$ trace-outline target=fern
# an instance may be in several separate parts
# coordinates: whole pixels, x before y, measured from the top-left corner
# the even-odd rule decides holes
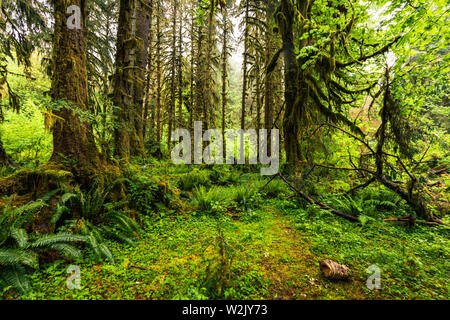
[[[213,187],[208,190],[203,186],[195,187],[194,201],[198,206],[200,210],[206,212],[211,211],[213,207],[212,204],[215,202],[223,201],[225,199],[225,195],[222,189],[215,187]]]
[[[3,245],[10,235],[13,229],[20,229],[24,224],[30,220],[34,213],[43,207],[45,203],[41,201],[37,201],[35,202],[31,202],[19,208],[15,208],[11,206],[10,202],[5,206],[1,215],[0,216],[0,246]]]
[[[51,220],[52,223],[57,223],[65,214],[71,212],[69,206],[76,205],[80,208],[81,217],[77,220],[65,220],[67,226],[81,237],[92,250],[97,259],[104,259],[110,262],[115,263],[111,252],[105,244],[105,238],[122,242],[134,245],[133,239],[140,228],[138,224],[121,211],[114,209],[124,203],[107,203],[108,193],[119,183],[130,181],[127,179],[118,179],[103,191],[95,182],[88,192],[84,193],[76,189],[75,192],[65,192],[60,201]],[[53,238],[41,239],[41,241],[48,241]],[[65,234],[67,238],[74,234]]]
[[[60,220],[64,213],[69,213],[70,211],[65,205],[58,203],[56,207],[56,208],[55,212],[50,221],[50,223],[55,224]]]
[[[56,194],[60,192],[60,189],[56,189],[56,190],[51,191],[45,194],[40,200],[45,203],[46,203],[52,199]]]
[[[34,269],[38,269],[38,256],[33,252],[20,249],[0,248],[0,266],[13,266],[21,264],[30,267]]]
[[[80,250],[73,246],[69,244],[65,243],[53,243],[55,244],[50,244],[48,247],[48,249],[55,250],[61,253],[65,253],[65,254],[74,258],[78,258],[78,259],[82,258],[82,253]]]
[[[75,235],[71,233],[58,233],[60,234],[50,235],[46,235],[42,236],[37,239],[32,243],[28,246],[31,248],[45,248],[58,243],[79,242],[85,242],[85,237],[79,235]]]
[[[20,293],[25,294],[30,291],[30,287],[26,271],[24,267],[19,264],[14,264],[16,265],[6,267],[1,269],[1,275],[4,280],[7,284],[12,286],[17,289]]]
[[[11,232],[11,236],[16,242],[19,247],[20,248],[24,248],[27,246],[28,242],[28,235],[24,229],[12,229]]]

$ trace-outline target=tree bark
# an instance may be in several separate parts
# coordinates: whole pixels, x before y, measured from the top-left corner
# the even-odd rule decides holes
[[[223,155],[226,155],[226,132],[225,134],[226,128],[226,117],[227,95],[228,68],[228,25],[228,12],[226,7],[223,11],[223,23],[222,46],[222,122],[222,131],[223,151]]]
[[[161,57],[162,45],[161,22],[161,9],[160,0],[156,0],[157,2],[156,27],[157,38],[156,47],[156,84],[157,88],[156,105],[156,133],[157,141],[161,143],[161,92],[162,88],[161,87],[162,72],[161,63],[162,65]]]
[[[172,28],[172,40],[171,49],[172,51],[171,56],[170,87],[170,102],[168,116],[168,131],[167,142],[168,148],[170,151],[171,143],[171,137],[175,121],[176,96],[176,68],[177,50],[176,46],[177,32],[177,7],[178,5],[177,0],[173,0],[173,5]]]
[[[120,0],[119,21],[117,39],[116,64],[116,71],[114,77],[114,87],[113,100],[116,107],[114,114],[117,118],[118,126],[114,132],[115,149],[114,152],[115,156],[124,159],[128,159],[130,155],[131,145],[131,140],[134,134],[134,122],[135,114],[133,111],[133,106],[135,93],[134,91],[135,87],[132,80],[135,73],[136,63],[136,56],[135,52],[136,44],[136,39],[134,35],[134,28],[133,24],[136,7],[136,0]]]
[[[134,114],[132,126],[134,126],[134,131],[130,141],[130,154],[134,156],[142,156],[144,153],[144,128],[143,111],[145,92],[145,76],[147,65],[149,46],[149,39],[150,21],[149,17],[150,1],[137,0],[135,15],[136,23],[135,35],[137,44],[136,53],[136,63],[135,74],[133,78],[134,89],[133,110]]]
[[[53,38],[53,71],[51,87],[51,95],[54,100],[64,100],[70,105],[54,111],[56,119],[52,128],[53,136],[53,153],[49,162],[61,164],[71,164],[70,168],[76,177],[83,179],[91,177],[99,170],[103,161],[95,143],[94,136],[88,124],[81,121],[75,110],[88,111],[87,71],[86,66],[86,17],[87,5],[85,0],[73,0],[70,4],[63,0],[53,0],[55,23]],[[67,22],[70,15],[66,13],[69,5],[77,5],[81,10],[81,29],[68,29]]]
[[[247,92],[248,72],[247,67],[248,69],[248,58],[249,24],[249,5],[248,0],[246,0],[245,9],[244,23],[245,27],[244,32],[244,44],[243,67],[243,85],[242,89],[241,108],[241,129],[245,131],[246,102],[247,98]],[[243,137],[240,142],[243,143]]]
[[[266,71],[264,82],[264,127],[268,132],[268,137],[272,137],[271,136],[271,130],[273,127],[273,112],[274,96],[273,91],[275,90],[274,81],[274,76],[273,72],[267,73]],[[270,27],[273,16],[274,10],[274,3],[270,0],[266,0],[266,17],[265,21],[267,26],[268,26],[265,31],[265,41],[266,59],[265,64],[267,68],[272,58],[275,53],[274,44],[274,37],[273,32]],[[269,138],[267,141],[267,148],[268,154],[271,154],[271,139]]]
[[[298,85],[299,73],[300,72],[295,53],[293,25],[295,11],[294,4],[289,0],[282,0],[278,10],[282,14],[282,18],[278,16],[278,23],[283,43],[284,55],[284,64],[285,100],[286,106],[283,121],[283,132],[286,155],[286,159],[288,163],[295,165],[301,157],[301,153],[299,140],[300,127],[299,123],[303,113],[301,101],[298,96],[299,89]]]
[[[147,62],[147,74],[145,94],[146,96],[144,105],[143,122],[143,137],[144,143],[146,137],[148,125],[149,109],[150,102],[154,97],[154,92],[150,87],[153,79],[152,74],[153,76],[153,60],[152,62],[153,56],[153,3],[151,3],[149,10],[149,37],[148,35],[149,40]],[[152,113],[150,131],[153,131],[154,127],[153,128],[154,112],[154,108],[152,108]]]

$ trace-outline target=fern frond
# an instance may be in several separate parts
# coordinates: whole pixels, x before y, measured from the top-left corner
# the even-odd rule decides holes
[[[133,220],[123,213],[122,213],[118,211],[112,211],[105,215],[104,219],[106,220],[104,221],[109,221],[116,224],[117,226],[126,230],[127,231],[131,232],[131,233],[135,231],[137,232],[140,228],[138,224]]]
[[[67,207],[58,203],[54,214],[50,221],[51,224],[56,224],[62,216],[65,213],[69,213],[70,211]]]
[[[56,190],[51,191],[47,193],[42,197],[39,199],[43,202],[46,203],[52,199],[54,195],[55,196],[59,191],[60,193],[60,189],[56,189]]]
[[[101,243],[98,248],[102,254],[109,262],[114,264],[115,262],[112,254],[108,247],[103,243]]]
[[[21,248],[25,248],[28,242],[28,236],[27,232],[23,229],[15,229],[15,228],[11,230],[11,236],[16,242],[20,249]]]
[[[66,193],[62,195],[61,199],[61,203],[65,204],[69,201],[73,199],[79,199],[79,195],[78,195],[74,193]]]
[[[65,243],[57,243],[49,246],[49,249],[56,250],[61,253],[67,254],[68,255],[74,258],[82,258],[82,252],[73,246],[69,244]]]
[[[70,234],[72,233],[58,233],[60,234],[50,235],[45,235],[33,241],[29,246],[31,248],[37,248],[44,249],[48,247],[57,243],[80,242],[85,242],[86,240],[85,236]]]
[[[135,246],[135,242],[134,242],[132,237],[129,235],[123,232],[119,232],[112,229],[106,226],[102,227],[104,235],[107,239],[119,241],[120,242],[129,244],[129,245],[134,247]]]
[[[35,253],[21,249],[17,249],[1,248],[0,251],[0,265],[5,266],[13,266],[21,264],[32,268],[37,269],[39,265],[38,262],[38,257]]]
[[[15,265],[13,266],[5,267],[0,269],[2,278],[10,285],[17,289],[20,292],[24,294],[28,293],[30,290],[30,286],[27,277],[26,271],[24,267],[20,265]]]

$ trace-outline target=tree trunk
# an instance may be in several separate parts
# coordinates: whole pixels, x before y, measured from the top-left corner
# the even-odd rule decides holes
[[[172,52],[171,57],[171,76],[170,99],[171,99],[169,107],[168,120],[168,133],[167,142],[168,148],[170,151],[171,143],[171,137],[173,129],[173,125],[175,121],[176,95],[176,66],[177,50],[176,46],[177,32],[177,4],[178,6],[177,0],[173,0],[173,8],[172,31],[172,43],[171,48]]]
[[[183,49],[182,43],[183,43],[182,23],[183,19],[183,12],[180,7],[179,27],[178,38],[179,43],[178,44],[178,58],[177,63],[178,72],[177,70],[178,84],[178,128],[184,127],[183,114],[183,71],[182,67]]]
[[[248,58],[249,24],[249,5],[248,0],[246,0],[245,14],[244,21],[245,25],[244,36],[244,45],[243,68],[243,86],[242,90],[241,111],[241,129],[245,131],[246,102],[247,96],[247,86],[248,76],[247,72],[248,62]],[[244,141],[241,139],[241,143]]]
[[[135,131],[134,124],[135,113],[133,111],[133,107],[135,92],[135,88],[133,80],[137,61],[135,52],[136,44],[136,39],[134,33],[136,2],[135,0],[120,0],[119,23],[117,37],[116,66],[116,71],[114,77],[114,89],[113,100],[116,107],[114,114],[118,122],[118,126],[114,132],[115,150],[114,152],[116,156],[124,159],[128,159],[130,155],[131,145],[131,139],[134,139],[134,135]]]
[[[226,156],[226,139],[225,135],[226,125],[226,117],[227,95],[227,90],[228,68],[228,12],[226,7],[223,13],[223,27],[222,50],[222,131],[223,151],[223,155]]]
[[[275,90],[274,81],[274,76],[273,72],[267,73],[266,71],[264,82],[264,128],[268,130],[268,137],[272,137],[271,136],[271,130],[273,127],[273,112],[274,96],[273,91]],[[265,39],[266,59],[265,64],[267,68],[272,58],[275,53],[274,42],[274,37],[272,29],[270,27],[273,16],[274,10],[274,6],[273,1],[267,0],[266,3],[266,20],[265,20],[267,27],[265,31]],[[267,150],[268,154],[271,154],[271,139],[269,138],[267,141]]]
[[[298,97],[300,72],[295,53],[293,26],[294,15],[296,14],[294,4],[289,0],[282,0],[278,11],[282,14],[282,18],[278,16],[278,23],[283,43],[284,55],[284,65],[285,99],[286,107],[283,120],[283,132],[286,155],[286,161],[292,165],[296,165],[301,156],[301,152],[299,139],[300,129],[300,122],[303,116],[303,101],[305,100]]]
[[[54,100],[64,100],[71,106],[82,111],[88,111],[87,71],[86,66],[86,17],[87,5],[85,0],[73,0],[70,4],[63,0],[53,0],[55,22],[53,40],[53,73],[51,87],[51,95]],[[56,121],[52,128],[53,136],[53,152],[50,162],[66,165],[71,162],[71,170],[79,179],[88,179],[100,169],[103,161],[95,143],[94,136],[88,124],[81,121],[78,115],[68,107],[64,107],[59,110],[55,110]],[[81,10],[81,29],[68,29],[67,20],[69,16],[66,12],[69,5],[77,5]]]
[[[256,89],[255,88],[256,103],[256,125],[257,139],[258,143],[256,144],[256,148],[257,152],[256,157],[258,157],[260,149],[259,148],[260,135],[261,121],[261,89],[260,84],[260,70],[259,63],[261,62],[257,62],[256,66],[255,64],[256,70],[256,79],[255,83]]]
[[[156,65],[157,63],[156,70],[157,93],[156,102],[156,133],[157,141],[161,143],[161,89],[162,91],[161,84],[162,73],[161,66],[162,62],[161,61],[162,41],[161,26],[161,16],[160,18],[161,13],[160,0],[157,0],[156,28],[157,35],[156,52]]]
[[[147,61],[147,72],[146,87],[145,91],[146,97],[144,106],[143,123],[143,137],[144,143],[146,137],[148,124],[149,108],[150,100],[152,100],[154,91],[150,88],[153,78],[152,76],[153,72],[153,39],[153,4],[150,4],[149,13],[149,41]],[[150,122],[151,126],[150,130],[153,131],[153,122]],[[154,115],[154,108],[152,108],[152,115]],[[152,121],[155,118],[152,116]]]
[[[195,58],[194,60],[195,54],[195,6],[193,2],[191,5],[191,12],[192,18],[191,16],[190,35],[191,46],[190,69],[190,95],[189,104],[190,108],[189,113],[190,111],[189,118],[189,126],[192,136],[194,129],[194,111],[195,107],[194,96],[194,86]],[[193,147],[193,141],[192,144]]]
[[[132,112],[134,112],[133,121],[134,131],[130,140],[130,154],[134,156],[142,156],[144,153],[144,136],[143,109],[145,93],[145,76],[146,72],[149,47],[149,32],[150,26],[149,11],[150,5],[149,1],[144,1],[138,0],[135,12],[136,26],[135,35],[137,44],[136,53],[136,63],[135,74],[133,78],[134,89],[133,106]]]

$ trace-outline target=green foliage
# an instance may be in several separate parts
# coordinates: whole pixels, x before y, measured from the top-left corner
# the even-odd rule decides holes
[[[128,202],[132,208],[143,214],[148,215],[153,211],[153,205],[155,201],[159,201],[162,199],[157,199],[157,193],[159,189],[158,182],[156,179],[145,176],[143,175],[137,174],[129,178],[129,183],[127,184]]]
[[[206,295],[212,299],[222,299],[225,297],[225,293],[230,287],[231,276],[232,276],[231,272],[234,255],[234,248],[230,246],[225,238],[223,229],[221,225],[222,221],[217,221],[217,236],[211,240],[208,246],[214,246],[216,250],[216,254],[209,258],[204,258],[204,262],[206,266],[205,275],[200,287],[206,290]]]
[[[147,152],[148,156],[153,157],[157,159],[161,159],[163,155],[161,143],[156,140],[153,136],[150,136],[150,137],[146,139],[145,144],[144,144],[146,152]]]
[[[108,202],[109,192],[113,189],[115,185],[124,181],[124,179],[114,181],[107,189],[102,189],[95,184],[88,192],[84,193],[79,190],[74,193],[68,192],[62,195],[60,203],[57,206],[51,222],[56,223],[62,218],[64,214],[70,214],[73,208],[79,208],[79,218],[72,220],[66,220],[63,228],[82,235],[86,238],[87,243],[93,251],[94,255],[96,259],[105,259],[114,264],[114,259],[106,243],[105,239],[109,239],[126,243],[130,245],[134,245],[134,240],[140,228],[136,222],[130,218],[122,211],[117,208],[124,204],[120,202],[116,203]]]
[[[238,204],[242,206],[246,209],[248,206],[254,194],[255,190],[245,185],[240,185],[233,188],[232,195],[232,199]]]
[[[266,185],[267,181],[262,181],[261,183],[260,192],[271,198],[275,198],[287,193],[288,189],[286,183],[282,181],[279,179],[275,179],[270,182],[270,183]]]
[[[233,6],[231,2],[203,0],[192,4],[192,49],[168,52],[166,40],[175,34],[164,12],[153,12],[153,19],[158,18],[161,29],[152,55],[158,63],[150,65],[148,101],[149,111],[163,112],[147,115],[146,156],[119,163],[127,176],[105,188],[93,183],[88,191],[75,187],[52,191],[39,200],[15,209],[8,201],[0,215],[0,287],[7,298],[17,298],[9,289],[12,285],[27,299],[187,299],[448,299],[449,251],[449,232],[445,226],[416,226],[408,229],[399,224],[382,222],[383,218],[411,214],[411,210],[397,194],[375,183],[348,195],[343,194],[367,178],[376,166],[373,155],[366,153],[378,143],[382,98],[388,82],[392,91],[386,134],[384,175],[406,191],[410,177],[405,171],[403,162],[418,179],[421,192],[436,212],[448,223],[448,174],[435,172],[449,167],[449,98],[448,1],[342,1],[310,0],[311,6],[280,6],[274,20],[272,12],[280,1],[241,1],[238,11],[247,13],[242,25],[249,33],[246,42],[247,87],[242,88],[240,62],[219,72],[217,40],[221,30],[218,17]],[[53,111],[66,107],[90,127],[106,159],[110,159],[116,126],[110,96],[114,67],[115,24],[102,24],[117,17],[116,1],[96,0],[90,3],[87,33],[87,59],[90,111],[81,111],[65,101],[53,101],[49,95],[50,78],[35,66],[48,64],[47,47],[32,56],[34,46],[49,38],[43,17],[49,16],[46,4],[35,7],[34,2],[4,0],[0,5],[0,135],[7,153],[19,166],[36,167],[48,161],[53,151],[50,130],[56,119]],[[274,125],[294,136],[294,143],[301,146],[300,177],[290,170],[290,177],[299,189],[335,208],[358,217],[360,223],[350,223],[317,206],[287,195],[292,192],[283,181],[262,179],[256,166],[240,165],[174,166],[162,157],[169,152],[167,145],[156,141],[154,120],[159,117],[162,141],[167,141],[171,107],[175,108],[176,123],[186,125],[190,116],[199,116],[201,104],[208,110],[208,127],[217,124],[232,128],[242,120],[246,128],[262,124],[262,102],[269,98],[272,93],[272,116],[279,116]],[[54,262],[39,270],[39,260],[47,251],[81,259],[78,242],[87,244],[88,257],[82,263],[86,284],[81,290],[68,291],[61,284],[67,276],[61,262]],[[60,198],[50,222],[56,225],[57,234],[43,235],[30,232],[33,217],[57,193]],[[343,284],[326,280],[319,273],[317,262],[325,258],[331,258],[352,268],[352,281]],[[373,264],[382,267],[383,290],[375,291],[366,290],[366,268]],[[225,124],[218,120],[218,74],[228,72],[230,76],[224,78]],[[348,127],[362,137],[367,144],[335,128],[322,125],[328,121]],[[175,73],[170,68],[176,61],[180,67],[180,84],[175,83]],[[65,156],[61,163],[72,169],[78,160]],[[12,174],[16,168],[1,167],[0,178]],[[285,69],[276,68],[277,58],[287,56]],[[297,95],[293,101],[283,101],[283,90]],[[244,103],[252,101],[249,110],[241,110],[242,90]],[[157,111],[155,96],[162,98]],[[286,50],[294,46],[291,60]],[[174,95],[173,90],[179,91],[184,101]],[[292,26],[286,26],[290,14],[293,19]],[[280,43],[293,37],[293,44]],[[183,14],[185,4],[177,2]],[[212,4],[224,6],[219,12]],[[143,231],[134,219],[146,226]],[[208,29],[209,17],[215,25]],[[172,5],[161,2],[164,10]],[[120,183],[117,193],[110,192]]]
[[[11,155],[14,161],[19,163],[35,165],[35,162],[42,163],[47,162],[50,157],[52,150],[52,138],[50,134],[46,132],[43,126],[44,121],[44,117],[41,111],[41,107],[35,104],[30,97],[22,107],[23,109],[20,114],[16,114],[11,111],[7,111],[5,115],[5,121],[0,128],[0,135],[5,147],[7,154]],[[43,100],[37,103],[46,103]]]
[[[210,177],[213,183],[219,185],[225,185],[234,184],[238,183],[241,175],[242,174],[238,171],[234,170],[228,166],[222,165],[217,165],[212,168],[210,175]]]
[[[38,210],[45,206],[45,202],[41,201],[37,201],[35,202],[31,202],[21,207],[17,208],[11,206],[10,202],[6,204],[0,216],[0,246],[2,246],[8,239],[11,235],[11,231],[22,228],[32,217]]]
[[[200,170],[196,168],[190,172],[179,176],[179,185],[182,190],[186,190],[188,191],[192,190],[197,187],[205,186],[209,186],[211,183],[211,179],[209,171],[204,170]]]
[[[198,207],[200,211],[207,213],[211,213],[220,203],[226,199],[226,194],[224,194],[223,189],[215,186],[208,189],[202,185],[195,188],[194,197],[193,195],[194,202]]]
[[[81,252],[71,244],[85,241],[85,237],[80,236],[69,233],[59,233],[51,235],[29,234],[23,227],[31,218],[33,213],[44,205],[43,201],[29,203],[19,208],[12,208],[8,205],[3,209],[3,213],[0,217],[1,235],[0,244],[0,288],[4,288],[11,285],[21,293],[27,293],[30,289],[28,278],[30,271],[35,270],[39,268],[39,254],[45,251],[55,251],[69,256],[75,258],[81,258]]]

